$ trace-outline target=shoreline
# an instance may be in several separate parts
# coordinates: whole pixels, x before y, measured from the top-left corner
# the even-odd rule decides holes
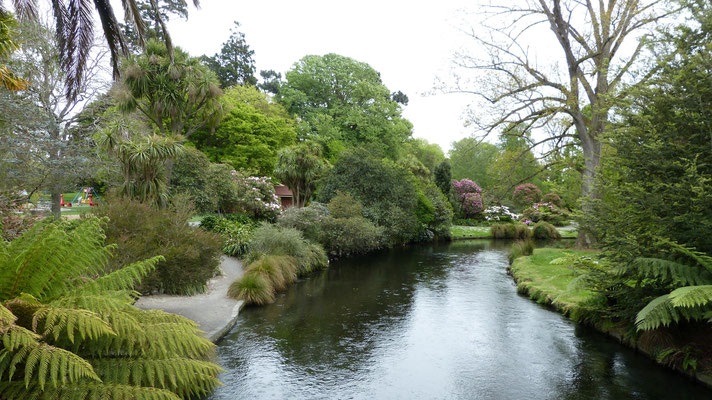
[[[518,293],[525,296],[531,300],[543,305],[552,310],[560,314],[574,323],[590,327],[612,339],[618,343],[625,346],[646,357],[661,367],[684,375],[693,381],[706,387],[712,389],[712,375],[707,375],[700,372],[683,370],[681,367],[666,364],[657,360],[651,349],[646,349],[634,341],[627,338],[622,329],[617,329],[614,327],[606,328],[600,324],[586,324],[577,322],[570,318],[570,314],[575,310],[575,307],[565,307],[561,304],[557,304],[551,294],[535,289],[539,295],[535,301],[534,294],[529,286],[522,284],[512,268],[512,263],[507,268],[507,274],[511,276],[517,288]]]

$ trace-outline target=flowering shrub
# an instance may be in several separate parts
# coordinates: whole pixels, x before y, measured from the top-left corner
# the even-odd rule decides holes
[[[516,204],[522,207],[526,207],[536,202],[540,201],[542,194],[541,190],[535,185],[531,183],[526,183],[517,186],[514,191],[512,199]]]
[[[546,203],[550,203],[560,208],[563,204],[562,200],[558,194],[554,193],[547,193],[547,194],[543,196],[541,201]]]
[[[459,207],[460,212],[467,218],[477,215],[483,211],[484,207],[481,194],[482,190],[475,182],[469,179],[452,180],[453,195]]]
[[[551,203],[539,202],[524,210],[521,217],[532,222],[538,222],[542,221],[550,223],[557,226],[562,226],[567,224],[570,216],[562,209]]]
[[[490,206],[482,212],[486,220],[492,222],[510,222],[514,220],[518,220],[521,216],[510,211],[508,207],[504,206]]]
[[[273,220],[279,215],[281,209],[278,196],[275,193],[274,185],[270,177],[245,177],[236,171],[232,171],[232,175],[237,187],[237,210],[232,210],[248,214],[258,219]]]

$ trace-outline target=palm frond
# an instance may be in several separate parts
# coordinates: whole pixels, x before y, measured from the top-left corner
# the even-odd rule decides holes
[[[103,29],[105,38],[111,54],[111,61],[114,78],[118,78],[119,74],[119,62],[120,58],[126,56],[128,53],[125,41],[119,24],[115,16],[109,0],[94,0],[94,4],[99,14]]]

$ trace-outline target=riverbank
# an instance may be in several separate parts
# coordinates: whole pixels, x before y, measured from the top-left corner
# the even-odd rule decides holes
[[[568,317],[577,320],[581,312],[580,306],[587,301],[593,299],[595,293],[585,290],[569,290],[570,283],[578,276],[571,267],[563,264],[550,264],[553,260],[567,255],[586,256],[593,256],[597,252],[565,249],[542,248],[534,250],[533,255],[516,258],[508,270],[517,285],[518,292],[537,302],[548,306]],[[660,365],[673,369],[695,380],[708,387],[712,388],[712,374],[687,370],[683,370],[680,366],[666,364],[657,358],[658,353],[663,349],[642,343],[633,335],[629,334],[631,327],[618,325],[610,323],[600,323],[591,325],[597,330],[613,338],[617,341],[647,356]]]
[[[494,239],[489,226],[469,226],[453,225],[450,229],[452,240],[490,239]],[[575,226],[558,227],[557,230],[561,235],[563,239],[575,239],[578,233]]]
[[[232,299],[226,295],[231,283],[243,275],[242,263],[235,257],[223,256],[220,264],[221,274],[208,282],[208,290],[204,293],[192,296],[159,295],[143,296],[134,304],[139,308],[147,310],[153,309],[165,311],[186,317],[197,323],[207,339],[216,342],[221,338],[235,325],[240,311],[244,305],[244,301]]]

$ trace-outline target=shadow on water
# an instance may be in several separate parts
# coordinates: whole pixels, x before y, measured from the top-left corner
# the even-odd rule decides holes
[[[712,398],[712,392],[659,367],[599,334],[579,326],[517,294],[514,284],[505,272],[508,242],[460,241],[447,244],[400,249],[334,262],[329,269],[301,281],[279,296],[276,302],[265,307],[244,309],[234,330],[219,343],[219,362],[226,371],[220,376],[225,386],[212,395],[213,399],[301,398],[468,399],[683,399]]]

